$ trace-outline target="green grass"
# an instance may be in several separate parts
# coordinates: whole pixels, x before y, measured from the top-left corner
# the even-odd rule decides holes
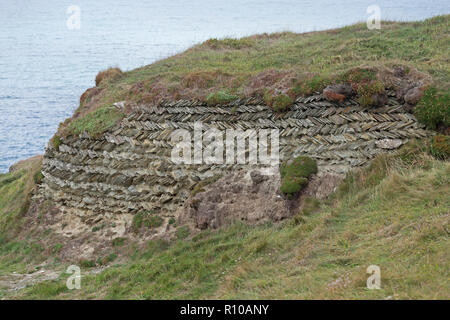
[[[218,231],[202,231],[189,240],[176,240],[170,243],[163,240],[150,241],[146,249],[137,251],[126,264],[116,264],[99,274],[83,277],[81,290],[68,291],[62,288],[63,280],[41,283],[25,289],[15,294],[14,298],[49,299],[91,298],[124,299],[277,299],[281,298],[294,299],[381,299],[389,297],[396,299],[449,299],[450,259],[450,248],[448,235],[450,216],[449,209],[450,164],[435,159],[423,151],[423,141],[403,149],[397,156],[380,156],[366,169],[349,174],[331,199],[320,205],[314,200],[309,200],[307,208],[299,217],[280,223],[255,226],[238,223]],[[366,285],[366,267],[377,264],[381,269],[381,290],[367,290]],[[410,152],[414,154],[413,161],[409,156]]]
[[[119,121],[123,117],[123,113],[116,108],[112,106],[105,106],[98,109],[82,118],[76,119],[70,124],[70,131],[74,134],[78,134],[86,132],[92,137],[97,136],[102,133],[107,129],[111,127]]]
[[[95,90],[91,90],[88,101],[82,103],[72,119],[66,121],[59,130],[59,136],[87,131],[91,134],[101,133],[112,125],[123,115],[104,108],[119,100],[138,103],[157,103],[161,100],[196,99],[213,102],[224,103],[235,97],[263,96],[267,89],[277,94],[288,94],[291,99],[299,95],[308,95],[321,90],[329,83],[352,80],[349,71],[357,67],[366,66],[363,76],[360,80],[375,80],[379,74],[398,65],[404,65],[406,72],[411,74],[417,70],[431,76],[436,87],[444,92],[449,90],[450,65],[448,61],[450,44],[449,29],[450,15],[436,17],[419,22],[382,22],[382,30],[368,30],[366,24],[357,24],[333,30],[300,34],[289,32],[257,35],[240,39],[211,39],[174,56],[137,69],[125,72],[99,83]],[[288,101],[284,96],[279,102],[283,107]],[[391,83],[384,83],[388,86],[396,86]],[[362,103],[371,103],[366,98]],[[377,72],[370,72],[374,67]]]

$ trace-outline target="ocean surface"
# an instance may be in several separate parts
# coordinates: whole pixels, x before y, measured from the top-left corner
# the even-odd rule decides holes
[[[370,15],[366,11],[369,6],[375,4],[380,7],[382,20],[420,20],[440,14],[450,14],[450,1],[378,0],[281,0],[277,1],[251,0],[155,0],[151,1],[59,0],[0,0],[0,172],[8,171],[9,166],[19,160],[44,152],[44,147],[57,128],[58,124],[71,115],[78,105],[79,97],[86,89],[94,85],[95,76],[99,70],[114,66],[129,70],[175,54],[209,38],[240,37],[257,33],[284,31],[304,32],[338,27],[367,20]],[[76,19],[77,11],[80,19]]]

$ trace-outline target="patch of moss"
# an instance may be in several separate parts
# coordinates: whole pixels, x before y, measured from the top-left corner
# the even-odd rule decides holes
[[[300,156],[292,160],[287,161],[282,164],[280,168],[281,180],[282,178],[280,190],[283,194],[291,195],[303,189],[306,185],[309,177],[313,174],[317,173],[318,168],[317,167],[316,161],[308,157]]]
[[[424,95],[417,105],[415,109],[415,115],[419,122],[420,122],[427,126],[427,128],[434,130],[440,126],[449,127],[450,125],[450,93],[439,92],[435,87],[431,87],[424,91]]]
[[[207,96],[206,101],[209,106],[221,105],[225,105],[239,98],[237,97],[239,96],[232,95],[227,93],[223,91],[217,91],[219,92],[212,93]]]

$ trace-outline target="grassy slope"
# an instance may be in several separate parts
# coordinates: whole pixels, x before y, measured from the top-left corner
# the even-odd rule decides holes
[[[133,70],[103,81],[83,97],[81,105],[74,115],[74,119],[83,119],[85,115],[99,109],[103,110],[96,117],[78,121],[67,120],[60,128],[60,134],[64,134],[66,128],[75,133],[87,130],[94,134],[104,129],[105,125],[111,124],[121,116],[105,108],[112,103],[124,100],[131,101],[153,103],[162,98],[174,100],[181,99],[198,99],[203,100],[210,94],[220,92],[230,95],[241,96],[263,95],[266,89],[287,93],[291,88],[296,95],[307,93],[318,85],[312,76],[317,75],[326,78],[335,76],[356,66],[391,66],[400,64],[415,68],[432,76],[438,89],[446,90],[450,89],[450,67],[449,60],[450,42],[449,31],[450,15],[436,17],[420,22],[382,22],[382,30],[368,30],[365,24],[358,24],[338,29],[303,34],[289,33],[265,34],[239,39],[212,39],[193,47],[182,53],[141,68]],[[94,120],[97,118],[103,119],[98,123]]]
[[[25,221],[23,218],[28,209],[30,202],[31,190],[35,187],[34,176],[41,166],[42,157],[34,157],[27,160],[22,161],[15,165],[16,170],[5,174],[0,174],[0,275],[15,271],[20,272],[28,269],[29,264],[33,264],[37,261],[44,249],[41,245],[33,243],[32,239],[19,239],[16,237],[22,228]]]
[[[128,262],[115,265],[98,275],[83,277],[81,291],[68,291],[65,287],[64,275],[57,281],[42,283],[19,292],[14,298],[123,298],[130,299],[213,298],[266,298],[270,299],[285,298],[387,298],[450,298],[450,246],[449,242],[450,200],[448,196],[450,183],[450,163],[433,159],[416,149],[410,152],[403,151],[400,156],[380,156],[371,167],[350,175],[331,200],[314,213],[304,214],[283,223],[254,226],[239,224],[217,232],[203,231],[190,241],[180,241],[170,244],[159,241],[150,242],[146,251],[136,252]],[[366,267],[373,264],[381,266],[382,290],[366,290]]]

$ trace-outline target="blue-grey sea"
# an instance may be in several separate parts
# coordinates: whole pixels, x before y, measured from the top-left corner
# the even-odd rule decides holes
[[[304,32],[332,28],[367,20],[369,15],[366,11],[369,5],[379,5],[382,19],[407,21],[424,19],[436,15],[450,13],[450,0],[421,1],[413,0],[246,0],[127,0],[108,1],[104,0],[0,0],[0,172],[6,172],[11,164],[21,159],[43,153],[45,145],[61,121],[70,116],[78,105],[79,97],[87,88],[93,86],[95,76],[99,70],[116,65],[123,70],[132,69],[172,55],[209,38],[240,37],[257,33],[284,31]],[[67,25],[68,18],[72,24]]]

